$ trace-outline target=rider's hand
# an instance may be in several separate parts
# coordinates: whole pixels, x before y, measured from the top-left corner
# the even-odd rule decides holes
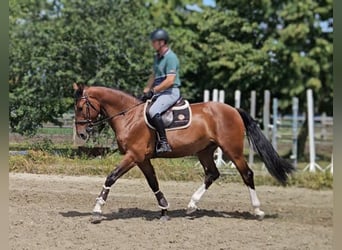
[[[143,94],[140,98],[141,101],[146,102],[147,100],[152,98],[154,94],[154,90],[153,88],[144,93]]]

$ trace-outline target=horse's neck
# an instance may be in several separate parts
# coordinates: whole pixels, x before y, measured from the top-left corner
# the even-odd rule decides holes
[[[107,116],[113,118],[108,121],[110,125],[115,133],[116,137],[118,138],[129,131],[130,124],[137,124],[138,120],[141,119],[140,116],[136,116],[135,113],[142,109],[142,107],[139,109],[135,109],[139,103],[139,100],[123,92],[116,90],[105,88],[98,88],[92,93],[99,102],[100,102],[101,108],[105,111]],[[123,116],[120,114],[126,114]]]
[[[117,113],[122,112],[128,109],[136,103],[137,101],[134,97],[124,93],[118,90],[111,89],[103,87],[93,87],[91,90],[91,95],[93,95],[100,103],[102,107],[107,113],[107,115],[114,115],[115,111]]]

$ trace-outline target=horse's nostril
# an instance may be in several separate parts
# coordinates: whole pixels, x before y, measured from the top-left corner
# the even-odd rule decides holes
[[[79,137],[84,140],[87,138],[87,135],[83,133],[81,133],[80,132]]]

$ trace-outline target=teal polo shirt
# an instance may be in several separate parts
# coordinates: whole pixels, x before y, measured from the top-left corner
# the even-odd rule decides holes
[[[173,87],[180,87],[181,84],[179,76],[179,61],[175,53],[169,48],[164,55],[161,56],[157,55],[154,57],[154,61],[153,68],[155,79],[153,85],[153,86],[157,86],[163,81],[166,79],[167,75],[176,75],[174,82]]]

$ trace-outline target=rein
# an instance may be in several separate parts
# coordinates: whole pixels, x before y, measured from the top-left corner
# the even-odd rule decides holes
[[[101,113],[101,109],[100,111],[96,109],[94,105],[90,102],[87,95],[81,97],[78,99],[84,99],[86,100],[87,110],[86,109],[87,116],[88,117],[84,120],[75,121],[75,124],[89,124],[90,127],[98,126],[105,122],[110,120],[117,116],[124,115],[129,111],[144,103],[145,102],[140,102],[132,106],[125,110],[119,112],[115,114],[104,118],[93,122],[90,118],[90,108],[88,107],[91,107],[100,114]]]

